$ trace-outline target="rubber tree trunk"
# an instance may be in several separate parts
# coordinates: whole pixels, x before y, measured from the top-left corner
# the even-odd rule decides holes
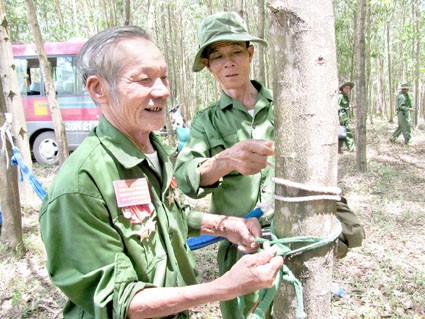
[[[66,136],[58,101],[56,97],[56,93],[52,75],[51,66],[44,49],[44,45],[38,21],[34,4],[32,0],[25,0],[28,20],[33,33],[38,56],[44,77],[45,82],[44,84],[54,128],[56,138],[59,148],[59,163],[61,166],[69,155],[69,150]]]
[[[0,143],[0,186],[2,190],[0,193],[1,209],[3,220],[1,231],[0,242],[6,247],[14,251],[19,255],[23,255],[25,250],[22,233],[22,222],[19,195],[17,168],[10,163],[10,157],[12,153],[12,146],[7,137],[2,136]],[[2,80],[0,82],[0,111],[0,125],[3,129],[6,121],[5,114],[7,111],[5,98],[3,92]]]
[[[12,113],[12,134],[14,138],[14,144],[19,150],[24,161],[30,170],[32,170],[32,162],[29,141],[28,131],[26,123],[22,101],[19,94],[19,87],[13,55],[11,40],[9,36],[8,25],[8,21],[6,16],[4,0],[0,0],[0,75],[2,83],[7,112]],[[19,184],[20,203],[26,206],[33,206],[40,203],[30,184],[25,181]]]
[[[270,50],[272,55],[275,110],[276,150],[276,177],[319,188],[319,193],[276,184],[276,196],[297,197],[308,195],[322,195],[322,188],[335,187],[337,183],[337,88],[338,88],[333,8],[331,0],[302,1],[298,0],[270,1],[269,6],[271,21],[271,43]],[[285,263],[302,283],[305,311],[309,319],[330,317],[330,304],[333,261],[333,244],[285,259]],[[298,236],[314,236],[327,237],[337,229],[337,221],[334,215],[336,208],[335,200],[320,199],[315,201],[288,202],[275,200],[275,224],[276,234],[279,238]],[[296,299],[292,285],[283,283],[278,292],[274,301],[274,318],[295,318]]]
[[[358,172],[366,173],[367,169],[367,162],[366,151],[367,139],[366,134],[368,103],[367,99],[366,62],[365,33],[366,5],[366,0],[359,0],[359,7],[356,16],[357,20],[356,39],[357,44],[356,47],[356,64],[357,82],[356,97],[358,108],[356,126],[356,168]]]

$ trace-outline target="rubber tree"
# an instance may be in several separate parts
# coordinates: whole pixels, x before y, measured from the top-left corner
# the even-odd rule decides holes
[[[53,80],[51,66],[44,49],[44,45],[38,21],[34,4],[32,0],[25,0],[26,5],[28,21],[33,33],[37,52],[44,77],[45,83],[44,82],[50,111],[52,117],[55,134],[59,149],[59,164],[61,165],[69,155],[69,150],[65,130],[60,111]]]
[[[22,221],[19,194],[17,167],[10,165],[10,157],[12,150],[12,145],[10,140],[2,134],[2,138],[0,141],[0,147],[2,150],[0,153],[0,186],[2,190],[1,194],[1,205],[3,220],[3,226],[1,230],[0,242],[6,247],[14,251],[19,255],[23,255],[25,250],[22,233]],[[0,110],[0,125],[3,129],[7,127],[5,114],[7,113],[6,103],[2,81],[0,81]]]
[[[286,184],[276,184],[276,196],[292,198],[295,202],[276,200],[274,224],[277,237],[282,238],[297,236],[312,236],[327,237],[339,228],[334,214],[336,209],[335,200],[324,199],[329,189],[336,189],[337,179],[337,90],[338,86],[333,8],[331,0],[304,1],[300,0],[288,0],[284,1],[269,1],[268,7],[271,19],[271,41],[270,46],[273,75],[273,86],[275,109],[276,156],[275,161],[276,177],[285,180],[302,184],[314,190],[306,190]],[[285,264],[302,283],[305,311],[309,319],[330,317],[330,306],[333,259],[333,244],[285,259]],[[278,291],[274,301],[274,318],[295,318],[296,299],[293,285],[283,282]],[[303,201],[297,197],[318,195],[320,199]]]
[[[0,0],[0,55],[1,59],[0,64],[0,77],[2,82],[4,97],[6,105],[6,109],[12,116],[12,134],[14,138],[14,144],[18,149],[24,161],[30,170],[32,170],[32,162],[29,141],[28,131],[25,119],[22,101],[19,94],[19,87],[14,60],[13,55],[11,38],[10,39],[4,1]],[[20,202],[26,206],[31,206],[37,203],[35,194],[29,183],[24,182],[19,184]]]
[[[366,74],[365,29],[366,7],[366,0],[359,0],[358,6],[359,6],[356,16],[357,21],[356,28],[356,66],[357,82],[356,97],[358,108],[356,126],[356,168],[358,172],[366,173],[367,169],[366,144],[367,145],[366,129],[367,123],[367,97]]]

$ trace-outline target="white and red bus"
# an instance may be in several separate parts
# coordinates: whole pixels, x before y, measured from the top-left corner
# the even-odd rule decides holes
[[[47,43],[43,46],[51,66],[59,105],[66,132],[69,149],[74,150],[82,141],[93,127],[97,125],[100,115],[100,108],[95,105],[87,93],[77,73],[76,64],[76,55],[84,43],[80,41],[72,41],[57,43]],[[44,87],[44,78],[34,44],[13,44],[13,51],[19,85],[20,94],[22,99],[32,153],[36,161],[43,164],[49,164],[56,163],[58,159],[58,145],[55,138],[52,120]]]

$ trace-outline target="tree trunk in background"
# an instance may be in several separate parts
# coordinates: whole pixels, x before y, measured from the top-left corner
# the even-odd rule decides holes
[[[366,75],[365,29],[366,7],[366,0],[359,0],[359,10],[357,11],[356,50],[356,63],[357,83],[356,94],[357,106],[356,131],[356,167],[358,172],[367,172],[367,167],[366,149],[367,141],[366,136],[367,114],[367,98]]]
[[[10,165],[10,156],[12,153],[12,146],[7,138],[0,140],[0,147],[2,150],[0,153],[0,165],[1,209],[3,220],[0,241],[8,248],[14,251],[19,255],[23,255],[25,253],[25,249],[22,234],[22,224],[21,211],[19,197],[18,176],[16,167]],[[7,111],[4,94],[0,94],[0,126],[3,127],[6,121],[5,114]],[[0,81],[0,92],[4,92],[2,81]],[[6,151],[3,151],[3,146]]]
[[[415,111],[413,112],[414,126],[415,128],[418,123],[418,117],[420,109],[420,80],[419,82],[420,76],[420,69],[421,53],[420,49],[421,45],[420,40],[420,23],[419,25],[420,18],[420,14],[419,9],[415,8],[418,4],[417,1],[413,1],[412,4],[412,15],[413,13],[415,32],[414,31],[415,44],[414,51],[412,56],[414,56],[415,66],[413,80],[414,78],[414,105]]]
[[[0,75],[3,86],[3,90],[6,106],[6,111],[12,114],[12,134],[14,138],[14,142],[19,150],[23,160],[31,171],[32,169],[32,161],[29,143],[28,129],[26,123],[22,101],[19,94],[19,86],[15,68],[11,41],[10,41],[8,29],[8,22],[6,18],[4,1],[0,0],[0,55],[1,59],[0,64]],[[26,180],[19,185],[20,202],[26,206],[32,206],[38,202],[37,197],[30,184]]]
[[[59,0],[55,0],[55,4],[58,15],[58,19],[59,19],[61,25],[64,25],[64,21],[62,13],[60,6]]]
[[[131,14],[130,16],[131,10],[131,1],[129,0],[125,0],[124,3],[124,25],[130,25],[130,20]]]
[[[272,26],[270,51],[272,55],[273,85],[275,106],[276,152],[276,177],[320,188],[337,186],[337,127],[338,123],[337,108],[338,84],[336,64],[336,53],[333,8],[331,0],[318,0],[313,2],[297,0],[271,1],[269,5]],[[305,310],[309,319],[329,318],[333,261],[333,246],[329,245],[285,260],[285,263],[302,283]],[[274,224],[278,238],[298,236],[314,236],[327,237],[336,230],[337,222],[334,214],[336,209],[335,200],[322,200],[291,203],[276,200]],[[274,303],[274,317],[280,319],[295,318],[295,293],[292,285],[284,282],[277,293]],[[318,194],[283,185],[276,185],[276,194],[280,196],[295,197]]]
[[[172,126],[170,110],[173,106],[174,100],[175,100],[174,91],[171,87],[170,90],[170,97],[167,102],[166,123],[167,137],[169,145],[175,145],[174,131]],[[162,37],[164,52],[164,54],[166,61],[170,61],[170,57],[169,52],[167,37],[168,32],[163,32]],[[167,30],[166,21],[167,19],[161,15],[161,30]],[[162,11],[164,16],[167,11],[167,7],[166,9],[167,4],[163,4]],[[171,82],[173,82],[172,77],[171,78]]]
[[[69,150],[65,130],[56,95],[54,83],[52,77],[52,72],[50,63],[47,58],[44,48],[44,44],[37,19],[35,7],[32,0],[25,0],[29,24],[32,30],[37,51],[45,82],[44,84],[53,123],[55,134],[59,149],[59,165],[62,165],[63,163],[69,155]]]
[[[390,109],[389,122],[393,124],[394,112],[394,95],[392,83],[392,69],[391,48],[391,40],[390,35],[391,21],[388,21],[386,28],[386,33],[387,55],[388,74],[389,96],[389,101],[390,101],[389,105]]]
[[[265,69],[264,56],[264,46],[262,45],[258,45],[257,47],[258,55],[257,53],[257,58],[259,62],[259,66],[258,79],[264,86],[266,83]],[[265,13],[264,1],[262,0],[258,0],[258,32],[257,36],[260,38],[264,39],[264,35]]]

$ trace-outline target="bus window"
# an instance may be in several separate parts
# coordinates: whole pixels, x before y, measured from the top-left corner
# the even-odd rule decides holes
[[[77,87],[77,81],[76,77],[77,75],[75,61],[75,57],[69,56],[63,57],[57,57],[56,64],[56,68],[54,68],[55,81],[55,85],[58,95],[77,94],[79,90]]]
[[[39,63],[38,59],[27,59],[27,72],[29,83],[29,88],[27,92],[27,95],[41,95],[42,93],[41,75]]]
[[[19,93],[23,96],[27,95],[28,90],[30,85],[29,77],[27,73],[27,66],[28,64],[26,59],[16,59],[15,62],[15,66],[18,80],[19,88]]]

